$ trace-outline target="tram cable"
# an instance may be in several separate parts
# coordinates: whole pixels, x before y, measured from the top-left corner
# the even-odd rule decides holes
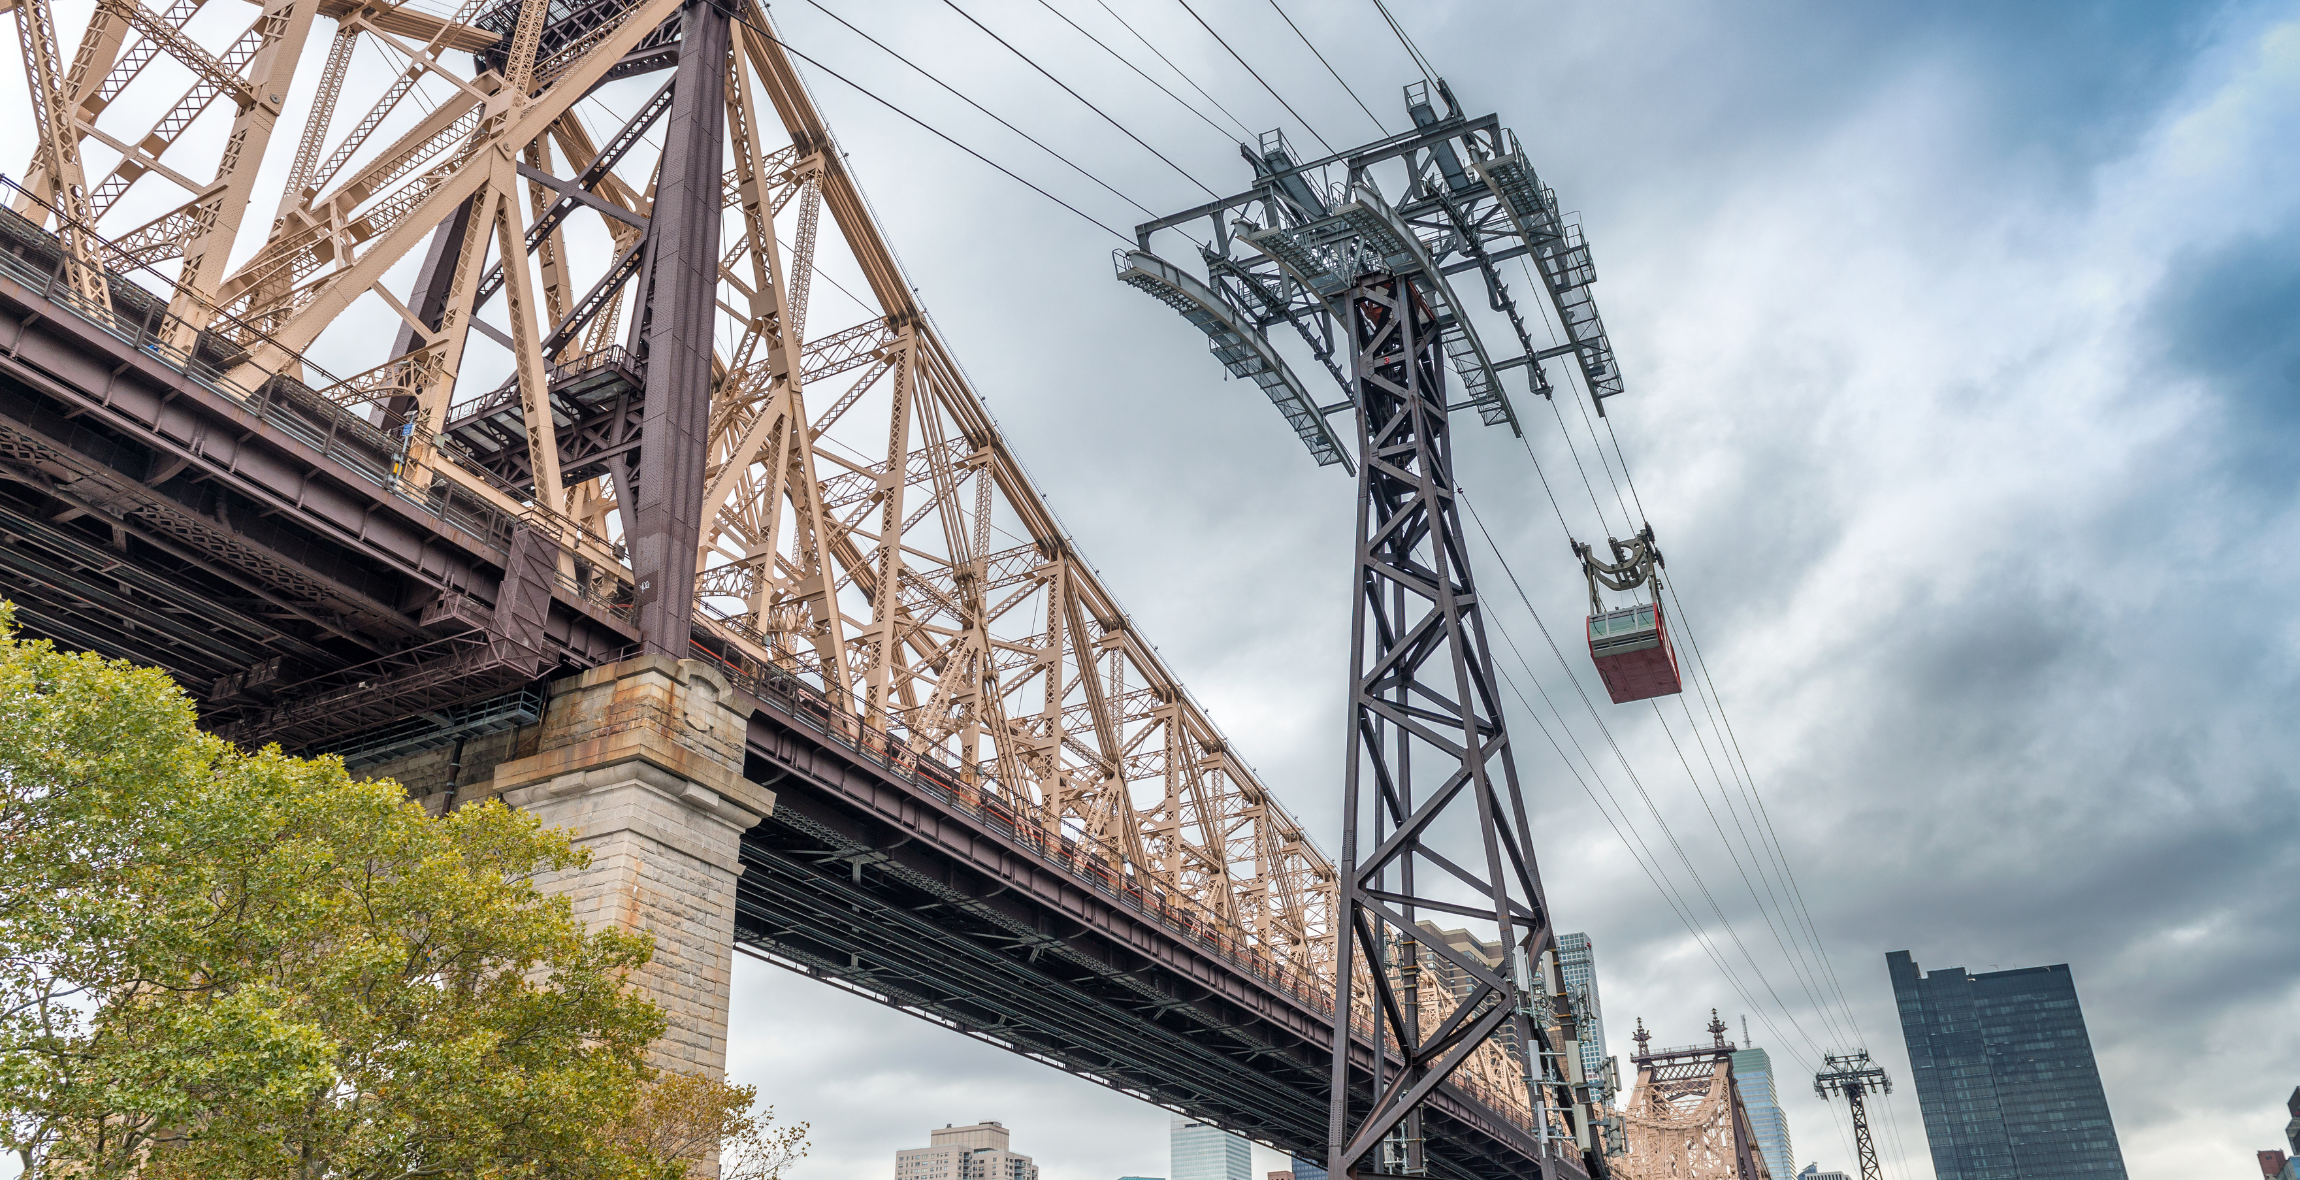
[[[967,104],[1029,142],[1112,194],[1132,205],[1147,216],[1156,216],[1149,208],[1036,138],[990,110],[905,56],[854,25],[816,0],[805,0],[811,6]]]
[[[1206,193],[1210,197],[1218,199],[1220,195],[1126,127],[1058,78],[1018,48],[963,9],[953,0],[942,0],[946,5],[1089,109]]]
[[[1037,0],[1042,6],[1110,56],[1134,72],[1186,110],[1204,122],[1218,134],[1228,139],[1229,131],[1176,94],[1128,59],[1052,5],[1048,0]]]
[[[1718,770],[1717,753],[1724,753],[1722,733],[1718,735],[1719,750],[1714,754],[1683,694],[1678,696],[1688,729],[1700,747],[1714,783],[1757,870],[1757,881],[1762,883],[1767,899],[1791,934],[1784,939],[1770,912],[1766,919],[1808,998],[1832,1037],[1845,1044],[1852,1030],[1845,1026],[1844,1014],[1833,1011],[1829,989],[1807,952],[1804,931],[1799,926],[1796,911],[1784,901],[1774,882],[1777,875],[1765,872],[1767,855],[1772,851],[1763,838],[1762,828],[1754,841],[1749,834],[1757,819],[1743,779],[1727,753],[1724,773]],[[1708,697],[1698,693],[1713,729],[1718,725]],[[1734,789],[1743,794],[1743,807],[1735,807]],[[1741,816],[1744,809],[1750,813],[1746,824]],[[1658,717],[1659,700],[1653,700]],[[1734,788],[1727,789],[1728,775]]]
[[[1849,1003],[1819,940],[1817,930],[1799,889],[1795,888],[1794,877],[1787,866],[1787,859],[1767,814],[1765,818],[1765,831],[1770,841],[1752,841],[1744,829],[1743,844],[1759,868],[1759,877],[1765,880],[1767,892],[1775,894],[1774,908],[1782,910],[1782,917],[1791,928],[1794,939],[1781,939],[1779,929],[1774,931],[1794,973],[1800,976],[1800,985],[1806,988],[1809,998],[1826,1023],[1833,1026],[1841,1022],[1858,1032],[1857,1022],[1853,1019]],[[1615,454],[1611,461],[1605,455],[1604,440],[1598,439],[1586,405],[1576,398],[1585,429],[1607,474],[1617,503],[1629,528],[1634,531],[1637,521],[1644,519],[1642,501],[1636,490],[1611,419],[1607,417],[1608,433],[1613,442]],[[1571,432],[1552,397],[1552,408],[1569,451],[1573,457],[1601,526],[1610,531],[1603,508]],[[1741,757],[1737,740],[1726,760],[1736,787],[1749,796],[1753,807],[1761,805],[1761,797],[1754,792],[1754,779],[1748,775],[1745,757]],[[1717,695],[1711,680],[1705,692],[1696,691],[1702,697],[1705,713],[1714,708],[1713,725],[1724,716],[1722,700]],[[1686,622],[1682,606],[1672,583],[1666,587],[1680,623],[1691,640],[1690,624]],[[1780,902],[1772,880],[1782,878],[1786,890],[1791,891],[1796,904],[1794,911]],[[1542,315],[1542,321],[1554,344],[1559,338],[1545,301],[1537,301]],[[1521,439],[1530,459],[1534,460],[1537,472],[1548,492],[1546,476],[1533,454],[1529,441]],[[1702,738],[1687,706],[1687,721],[1697,740],[1702,742],[1706,759],[1707,742]],[[1738,854],[1733,851],[1732,842],[1720,826],[1719,834],[1729,853],[1739,863]],[[1586,395],[1586,382],[1569,378],[1568,389],[1577,388]],[[1804,948],[1809,943],[1811,947],[1810,959],[1820,962],[1820,970],[1815,972],[1810,961],[1800,963],[1807,957]],[[1712,777],[1716,779],[1721,791],[1725,789],[1723,776],[1718,775],[1711,758]],[[1831,1006],[1824,997],[1833,991],[1838,1013],[1826,1011]],[[1697,662],[1704,678],[1709,676],[1695,642]],[[1760,899],[1759,908],[1771,927],[1773,918]],[[1534,276],[1521,258],[1521,266],[1529,283],[1534,283]],[[1612,472],[1615,461],[1621,466],[1621,476],[1617,481]],[[1629,500],[1636,500],[1637,512],[1632,514]],[[1728,794],[1727,803],[1729,812],[1735,810]],[[1628,498],[1622,496],[1625,482],[1629,488]],[[1567,525],[1566,531],[1570,540],[1573,531]],[[1766,872],[1767,862],[1771,862],[1772,873]],[[1736,826],[1741,823],[1736,810]],[[1768,844],[1761,852],[1758,844]],[[1797,949],[1791,950],[1790,942],[1794,942]],[[1809,974],[1814,982],[1805,981]],[[1560,524],[1565,524],[1560,511]],[[1555,509],[1554,495],[1551,491],[1552,502]],[[1687,769],[1690,778],[1691,770],[1688,762]],[[1825,974],[1826,984],[1820,982]]]
[[[1423,73],[1424,81],[1434,85],[1439,75],[1426,59],[1382,0],[1373,0],[1374,5],[1400,43],[1406,50],[1418,69]]]
[[[1384,136],[1390,135],[1386,127],[1351,86],[1330,63],[1323,54],[1286,12],[1277,0],[1268,0],[1272,8],[1278,13],[1288,26],[1350,96]]]
[[[1820,1048],[1795,1020],[1736,930],[1693,863],[1682,843],[1671,829],[1615,738],[1576,677],[1551,632],[1534,607],[1513,569],[1484,524],[1472,501],[1464,492],[1460,497],[1523,604],[1548,642],[1554,656],[1581,698],[1586,709],[1651,815],[1729,937],[1792,1026],[1820,1056]],[[1771,1027],[1770,1016],[1765,1016],[1767,1023]]]
[[[929,124],[897,105],[776,37],[773,33],[752,24],[753,29],[789,53],[969,155],[1023,185],[1092,225],[1098,227],[1124,243],[1132,244],[1132,238],[1096,218]]]
[[[1187,84],[1195,90],[1234,124],[1243,137],[1250,139],[1255,135],[1247,126],[1177,65],[1103,0],[1096,0],[1097,4],[1129,33]]]
[[[1750,895],[1753,904],[1773,935],[1799,985],[1805,990],[1807,1000],[1823,1023],[1823,1031],[1834,1039],[1841,1035],[1826,1000],[1825,988],[1818,994],[1799,964],[1799,954],[1791,949],[1790,940],[1783,936],[1773,911],[1781,908],[1777,901],[1769,908],[1749,872],[1702,785],[1678,737],[1661,711],[1659,699],[1650,702],[1656,719],[1687,775],[1688,779]],[[1726,798],[1728,813],[1733,811],[1721,778],[1716,778],[1713,759],[1711,766],[1720,797]],[[1742,848],[1750,853],[1752,863],[1756,863],[1757,851],[1749,842],[1744,828],[1742,832]],[[1687,706],[1686,712],[1689,729],[1698,742],[1699,732],[1692,727],[1691,711]],[[1790,916],[1785,912],[1780,915],[1780,921],[1786,922]],[[1736,813],[1736,829],[1742,827]],[[1768,880],[1767,891],[1772,891]]]
[[[1268,91],[1325,150],[1331,156],[1336,151],[1327,140],[1249,63],[1190,5],[1189,0],[1175,0],[1203,28],[1260,84]]]

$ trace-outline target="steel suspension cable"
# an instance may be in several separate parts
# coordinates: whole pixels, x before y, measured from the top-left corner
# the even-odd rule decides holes
[[[1254,133],[1240,120],[1161,51],[1103,0],[1095,0],[1100,7],[1172,70],[1234,124],[1245,138],[1252,138]]]
[[[806,0],[810,5],[919,74],[1061,162],[1107,191],[1132,205],[1147,216],[1156,216],[1149,208],[1073,161],[985,107],[902,54],[888,46],[826,7],[818,0]]]
[[[1109,233],[1123,242],[1131,244],[1133,239],[922,120],[888,100],[776,37],[773,33],[752,24],[753,29],[788,52],[969,155],[1021,184],[1089,223]]]
[[[1737,932],[1643,784],[1618,743],[1588,697],[1540,615],[1466,493],[1459,497],[1528,612],[1534,619],[1558,663],[1581,698],[1587,711],[1651,815],[1722,926],[1758,980],[1763,983],[1793,1027],[1797,1027],[1794,1018],[1780,1002],[1777,993]],[[1753,1002],[1771,1028],[1770,1018]],[[1799,1027],[1799,1032],[1810,1044],[1811,1038]]]
[[[1199,181],[1191,174],[1084,97],[1031,58],[958,5],[954,0],[942,0],[946,5],[1105,121],[1149,152],[1210,196],[1219,199],[1219,194]]]
[[[1785,850],[1747,761],[1707,665],[1702,646],[1672,581],[1665,586],[1678,617],[1679,626],[1695,656],[1695,666],[1700,678],[1698,685],[1717,706],[1719,720],[1746,782],[1768,839],[1820,963],[1849,1026],[1864,1043],[1866,1037],[1829,955]]]
[[[1828,984],[1824,991],[1834,991],[1839,1011],[1835,1016],[1824,1016],[1831,1024],[1840,1019],[1859,1036],[1858,1023],[1844,994],[1841,983],[1818,938],[1818,933],[1800,889],[1796,887],[1793,871],[1789,868],[1785,852],[1779,842],[1777,832],[1772,829],[1768,814],[1764,830],[1770,841],[1769,856],[1758,857],[1758,848],[1752,845],[1744,832],[1744,844],[1760,864],[1760,876],[1765,876],[1762,867],[1763,860],[1771,860],[1778,875],[1783,876],[1794,899],[1798,912],[1792,916],[1784,906],[1784,917],[1792,919],[1791,923],[1798,936],[1795,940],[1801,945],[1810,938],[1814,958],[1819,960]],[[1611,419],[1607,418],[1608,434],[1614,444],[1614,459],[1609,461],[1605,453],[1604,441],[1596,435],[1585,398],[1575,398],[1578,411],[1588,435],[1611,484],[1616,502],[1624,517],[1628,531],[1635,532],[1639,521],[1646,519],[1641,497],[1637,493]],[[1581,463],[1577,446],[1572,440],[1570,428],[1566,424],[1560,412],[1551,398],[1553,412],[1565,437],[1570,453],[1574,455],[1578,469],[1602,524],[1604,515],[1585,465]],[[1745,757],[1741,753],[1736,739],[1733,746],[1733,755],[1726,760],[1730,766],[1738,759],[1740,763],[1733,774],[1736,784],[1746,784],[1745,788],[1761,807],[1761,796],[1755,793],[1754,778],[1749,776]],[[1664,585],[1677,609],[1680,622],[1695,650],[1698,665],[1704,678],[1708,677],[1705,661],[1701,659],[1697,642],[1675,590],[1673,581]],[[1705,712],[1714,700],[1718,718],[1723,720],[1725,730],[1730,730],[1729,718],[1724,714],[1722,700],[1716,696],[1712,680],[1706,692],[1701,692],[1697,685],[1697,694],[1703,697]],[[1549,329],[1554,343],[1557,339],[1556,330],[1550,325],[1549,310],[1544,302],[1541,307],[1544,326]],[[1586,383],[1578,380],[1569,380],[1568,389],[1579,386],[1586,396]],[[1616,460],[1621,466],[1621,476],[1619,480],[1614,479],[1613,466]],[[1818,996],[1812,997],[1817,1008],[1826,1007]],[[1637,510],[1633,516],[1630,509],[1631,499],[1636,500]],[[1799,966],[1793,954],[1790,963],[1794,972]],[[1623,494],[1623,483],[1628,485],[1629,491],[1627,499]],[[1531,269],[1524,269],[1528,280],[1532,281]],[[1688,724],[1693,722],[1688,708]],[[1531,455],[1530,442],[1525,447]],[[1720,828],[1721,840],[1726,838]],[[1521,258],[1521,268],[1526,266]],[[1790,949],[1784,945],[1785,954]]]
[[[1176,103],[1204,122],[1226,140],[1229,136],[1228,130],[1184,100],[1132,62],[1051,4],[1048,0],[1038,0],[1039,4],[1110,56],[1140,76]]]
[[[1757,822],[1753,805],[1747,805],[1746,786],[1728,753],[1725,760],[1726,772],[1719,772],[1716,755],[1710,750],[1709,742],[1682,693],[1678,698],[1688,729],[1703,753],[1711,777],[1733,820],[1743,848],[1747,850],[1771,905],[1791,931],[1785,939],[1769,913],[1766,919],[1815,1011],[1832,1037],[1844,1043],[1846,1031],[1841,1014],[1832,1012],[1830,990],[1806,952],[1807,941],[1794,909],[1784,901],[1775,886],[1777,871],[1769,876],[1765,868],[1773,850],[1764,840],[1762,827],[1753,841],[1749,827]],[[1726,784],[1729,774],[1734,787],[1740,791],[1750,813],[1747,825]],[[1707,696],[1697,691],[1694,695],[1700,699],[1713,729],[1717,721]],[[1723,739],[1720,732],[1719,745],[1722,753]]]
[[[1418,69],[1423,73],[1425,82],[1434,82],[1439,75],[1416,46],[1382,0],[1373,0],[1374,5],[1400,43],[1406,50]]]
[[[1795,975],[1796,964],[1779,932],[1772,915],[1758,895],[1757,890],[1714,809],[1676,735],[1661,712],[1657,699],[1651,702],[1656,719],[1687,775],[1688,780],[1728,853],[1729,858],[1742,878],[1756,908],[1774,935]],[[1780,1006],[1791,1024],[1817,1056],[1825,1056],[1827,1051],[1804,1030],[1786,1004],[1767,980],[1766,985],[1776,1004]]]
[[[1342,87],[1385,137],[1389,134],[1385,126],[1350,85],[1331,64],[1276,0],[1268,0],[1272,7],[1281,17],[1289,27]]]
[[[1328,155],[1334,154],[1335,150],[1327,140],[1273,87],[1230,44],[1190,5],[1189,0],[1176,0],[1191,17],[1215,39],[1264,89],[1270,93],[1325,150]]]

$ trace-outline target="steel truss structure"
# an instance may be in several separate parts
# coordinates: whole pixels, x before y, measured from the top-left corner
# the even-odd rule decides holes
[[[1632,1058],[1637,1080],[1620,1115],[1628,1151],[1614,1161],[1614,1173],[1624,1180],[1770,1180],[1771,1175],[1757,1144],[1731,1065],[1736,1045],[1724,1039],[1725,1026],[1713,1011],[1709,1027],[1714,1043],[1655,1051],[1649,1049],[1650,1034],[1639,1021],[1634,1037],[1638,1047]]]
[[[1824,1099],[1842,1094],[1850,1107],[1853,1130],[1862,1180],[1881,1180],[1882,1169],[1875,1150],[1865,1107],[1865,1096],[1871,1092],[1891,1093],[1891,1081],[1883,1067],[1874,1065],[1864,1048],[1841,1055],[1826,1055],[1823,1069],[1815,1078],[1815,1095]]]
[[[1230,373],[1256,383],[1319,465],[1338,465],[1359,477],[1359,522],[1350,722],[1337,921],[1337,1046],[1355,1023],[1371,1022],[1400,1059],[1375,1063],[1370,1107],[1351,1098],[1346,1057],[1336,1054],[1328,1151],[1333,1173],[1421,1174],[1443,1147],[1428,1140],[1417,1106],[1458,1076],[1513,1077],[1546,1170],[1604,1172],[1604,1153],[1575,1045],[1576,1015],[1555,970],[1553,938],[1456,510],[1448,420],[1456,409],[1522,432],[1503,376],[1521,368],[1530,393],[1555,396],[1545,363],[1570,360],[1599,415],[1623,384],[1590,289],[1596,278],[1587,244],[1496,116],[1465,117],[1443,81],[1405,89],[1414,129],[1320,159],[1301,161],[1277,131],[1242,152],[1257,177],[1252,189],[1137,226],[1137,248],[1116,254],[1117,277],[1183,314]],[[1498,968],[1427,941],[1416,925],[1429,911],[1473,920],[1500,941]],[[1566,339],[1538,346],[1501,267],[1519,259],[1540,286]],[[1491,346],[1454,280],[1472,275],[1515,342],[1514,356]],[[1154,236],[1204,228],[1200,275],[1152,251]],[[1344,396],[1324,405],[1285,357],[1304,350],[1335,379]],[[1474,982],[1465,994],[1440,996],[1419,977],[1433,956]],[[1335,415],[1354,416],[1355,432],[1336,429]]]
[[[819,694],[840,727],[955,767],[964,785],[1118,874],[1210,912],[1242,941],[1314,978],[1331,976],[1333,868],[1230,747],[1062,533],[913,295],[758,0],[466,0],[447,8],[355,0],[265,0],[227,21],[236,0],[104,0],[66,59],[47,0],[14,4],[41,138],[8,230],[31,272],[54,262],[57,298],[166,367],[315,438],[326,459],[373,473],[379,497],[497,551],[531,533],[494,603],[483,577],[431,576],[411,541],[407,597],[382,602],[363,566],[333,583],[285,590],[250,574],[246,546],[171,549],[240,591],[211,638],[126,601],[132,570],[26,622],[81,645],[167,665],[233,737],[322,749],[416,712],[448,717],[461,702],[613,656],[616,641],[796,677]],[[25,584],[117,567],[90,522],[137,519],[101,505],[73,527],[28,519],[54,561]],[[860,319],[811,334],[817,264],[843,252],[864,275]],[[316,503],[285,473],[276,500],[166,511],[191,531]],[[277,207],[254,208],[259,166],[285,158],[289,174]],[[56,489],[29,449],[7,469],[15,488]],[[119,533],[116,551],[148,565],[160,540]],[[330,38],[316,77],[297,68],[313,35]],[[205,118],[229,123],[218,147],[187,131]],[[556,623],[538,638],[535,594],[543,586]],[[345,504],[344,536],[375,527]]]
[[[1361,275],[1346,294],[1357,389],[1359,496],[1349,752],[1345,766],[1337,946],[1337,1003],[1328,1149],[1331,1173],[1428,1174],[1422,1103],[1474,1060],[1490,1071],[1513,1059],[1546,1174],[1580,1175],[1591,1139],[1587,1106],[1576,1106],[1579,1059],[1570,1007],[1555,965],[1555,933],[1541,885],[1457,508],[1439,326],[1420,276]],[[1397,1045],[1401,1061],[1373,1061],[1371,1106],[1353,1110],[1347,1046],[1357,1005],[1369,1010],[1378,1043]],[[1433,911],[1494,924],[1501,962],[1494,966],[1422,934],[1419,914]],[[1424,954],[1442,958],[1471,983],[1438,1011],[1424,1010]],[[1378,1167],[1360,1166],[1380,1146]]]

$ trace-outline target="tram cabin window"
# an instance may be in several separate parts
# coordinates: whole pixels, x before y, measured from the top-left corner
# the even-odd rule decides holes
[[[1613,702],[1619,704],[1682,692],[1682,681],[1667,631],[1666,620],[1658,604],[1643,604],[1588,617],[1589,641],[1593,660]]]

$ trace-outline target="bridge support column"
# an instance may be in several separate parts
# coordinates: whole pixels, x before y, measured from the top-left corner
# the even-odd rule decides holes
[[[656,957],[636,980],[670,1014],[670,1028],[651,1053],[659,1069],[719,1078],[725,1068],[740,834],[772,812],[775,795],[742,775],[747,718],[732,709],[733,692],[722,675],[706,663],[649,654],[582,673],[555,684],[533,755],[496,765],[490,789],[465,793],[465,798],[493,794],[566,830],[593,856],[589,867],[560,875],[545,887],[572,897],[576,915],[588,924],[653,933]]]

